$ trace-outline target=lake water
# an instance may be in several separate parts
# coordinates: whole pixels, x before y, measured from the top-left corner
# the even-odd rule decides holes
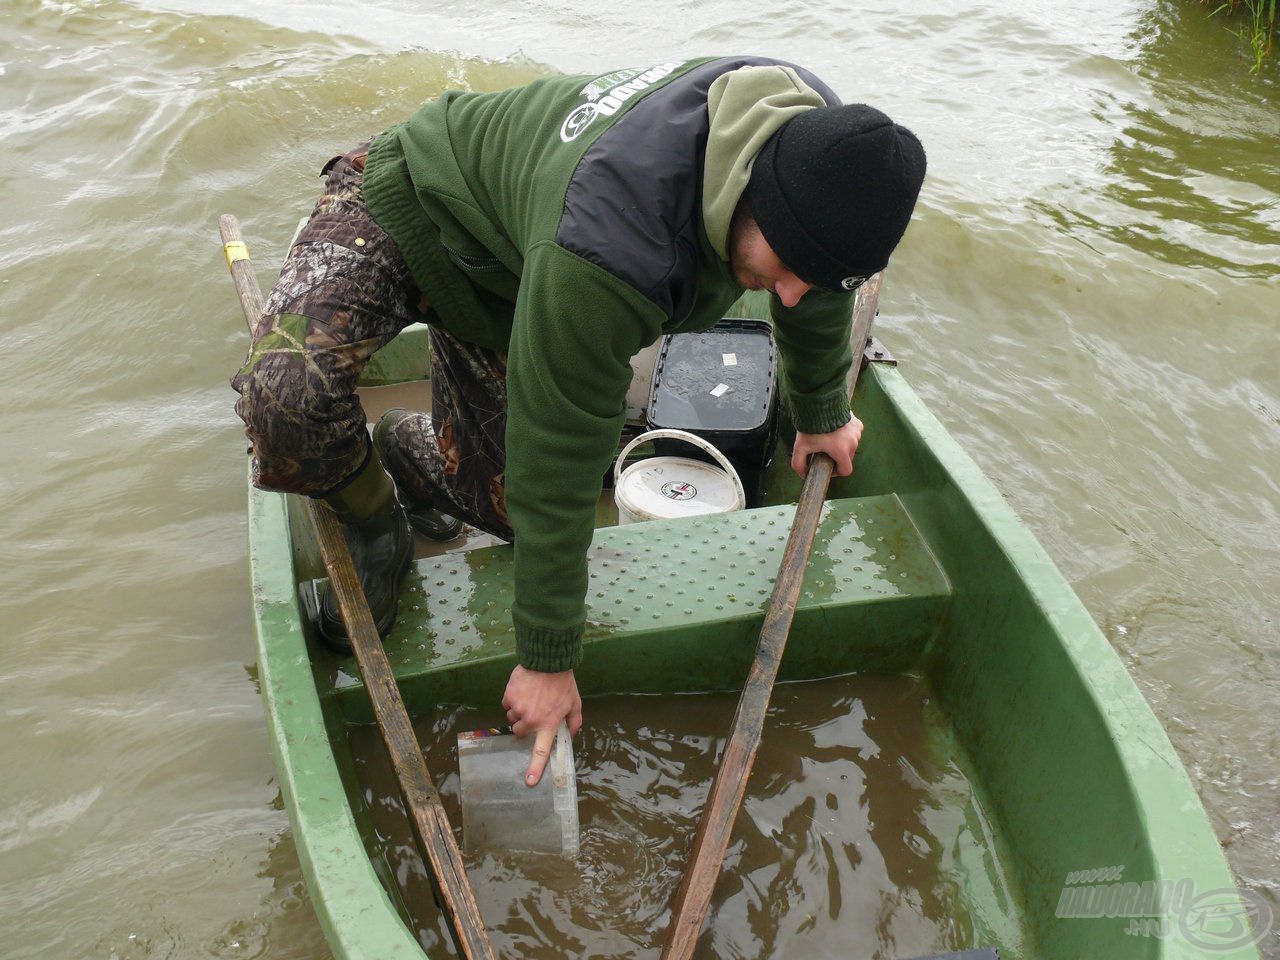
[[[555,71],[593,72],[705,53],[762,52],[804,62],[844,96],[876,104],[922,136],[931,167],[916,219],[886,278],[878,330],[919,392],[1030,525],[1104,630],[1174,741],[1239,879],[1280,911],[1280,373],[1280,67],[1253,76],[1241,43],[1192,0],[874,4],[671,2],[659,6],[513,0],[500,4],[228,0],[216,6],[189,0],[5,0],[0,25],[0,186],[0,328],[12,353],[2,368],[3,614],[0,821],[0,928],[9,957],[323,958],[327,952],[307,899],[272,766],[254,675],[246,548],[243,438],[226,379],[242,360],[246,338],[217,240],[216,215],[235,212],[268,282],[328,156],[396,121],[447,86],[495,89]],[[1280,958],[1274,933],[1263,954]]]

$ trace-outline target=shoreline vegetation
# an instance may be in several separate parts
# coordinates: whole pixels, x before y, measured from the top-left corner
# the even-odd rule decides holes
[[[1251,46],[1254,58],[1250,73],[1258,73],[1264,61],[1271,55],[1277,35],[1277,0],[1200,0],[1203,6],[1215,5],[1210,16],[1222,15],[1237,18],[1233,31]]]

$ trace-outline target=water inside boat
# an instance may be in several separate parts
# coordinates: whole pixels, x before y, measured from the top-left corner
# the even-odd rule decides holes
[[[1000,942],[1010,956],[1021,941],[1018,897],[1002,864],[1001,845],[927,682],[914,676],[857,675],[782,684],[775,690],[765,734],[712,905],[711,928],[699,951],[716,957],[799,956],[913,957],[948,949]],[[534,958],[656,956],[674,893],[733,717],[737,694],[608,695],[585,700],[586,723],[575,741],[582,851],[576,862],[548,855],[485,852],[467,857],[468,871],[498,955]],[[428,953],[447,943],[376,727],[361,724],[348,729],[348,746],[367,824],[369,852],[402,887],[414,927]],[[452,823],[461,835],[456,733],[496,722],[495,710],[444,706],[414,722]]]

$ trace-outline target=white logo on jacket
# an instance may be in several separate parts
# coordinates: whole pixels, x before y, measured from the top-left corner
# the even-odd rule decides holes
[[[588,102],[577,107],[566,116],[560,131],[561,140],[567,143],[576,139],[599,115],[610,116],[616,114],[627,100],[665,78],[683,65],[684,61],[669,61],[645,70],[624,70],[605,75],[589,83],[582,91]]]

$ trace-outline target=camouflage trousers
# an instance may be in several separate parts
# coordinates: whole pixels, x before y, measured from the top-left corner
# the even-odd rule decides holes
[[[230,383],[240,395],[235,406],[251,444],[254,483],[259,487],[314,496],[335,492],[353,477],[369,456],[370,437],[355,387],[369,358],[408,325],[435,319],[396,245],[370,217],[361,188],[368,143],[331,160],[325,167],[326,187],[288,256],[254,329],[247,359]],[[506,398],[506,355],[466,343],[433,326],[429,332],[431,351],[432,411],[403,417],[387,435],[385,464],[404,497],[441,509],[503,539],[513,539],[504,501]]]

